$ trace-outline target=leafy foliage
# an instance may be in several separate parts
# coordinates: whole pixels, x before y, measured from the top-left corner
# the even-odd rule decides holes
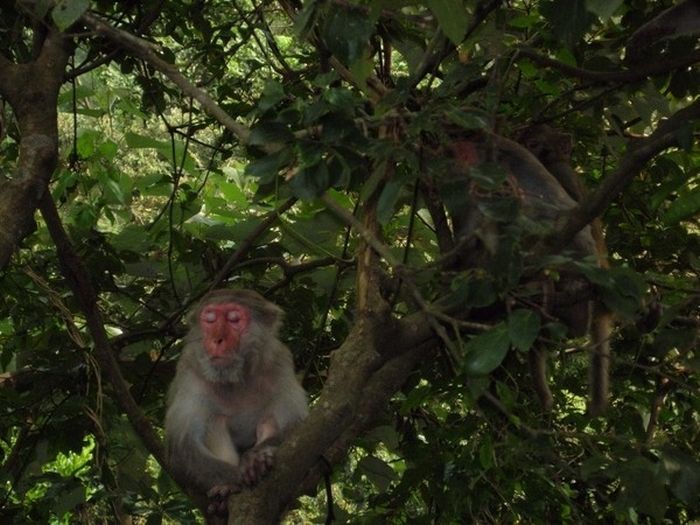
[[[313,400],[324,394],[333,352],[347,344],[364,317],[365,289],[375,286],[396,320],[421,312],[432,315],[433,343],[403,385],[369,419],[331,475],[334,512],[337,522],[563,522],[680,523],[700,519],[700,404],[698,375],[699,165],[696,117],[666,132],[672,142],[647,157],[630,183],[605,195],[604,225],[613,269],[604,271],[593,261],[537,251],[538,241],[560,225],[540,224],[522,213],[522,203],[504,166],[489,162],[455,175],[448,150],[455,138],[490,133],[514,137],[530,123],[548,123],[574,136],[573,165],[592,189],[624,167],[626,155],[698,97],[697,61],[680,62],[697,53],[697,31],[648,42],[648,62],[635,62],[625,40],[674,2],[527,1],[323,2],[176,1],[147,3],[96,0],[89,2],[20,2],[0,7],[0,48],[7,62],[24,63],[35,57],[31,35],[37,19],[55,26],[75,43],[58,100],[59,160],[48,189],[99,299],[105,329],[133,400],[159,428],[189,306],[212,285],[256,288],[287,311],[283,334]],[[88,315],[75,293],[46,221],[37,218],[37,228],[25,238],[1,276],[0,325],[0,461],[0,522],[51,523],[122,521],[189,523],[200,518],[189,501],[157,463],[128,419],[101,360]],[[613,403],[605,418],[586,416],[587,341],[572,338],[546,306],[541,284],[525,278],[534,274],[564,280],[573,267],[619,319],[614,335]],[[470,191],[482,196],[475,205],[491,226],[477,232],[490,264],[470,268],[444,265],[451,254],[442,244],[435,203],[451,217],[471,204]],[[24,173],[20,145],[28,132],[9,103],[0,120],[0,168],[17,180]],[[548,350],[555,412],[545,415],[537,402],[526,362],[535,347]],[[162,74],[153,57],[178,70],[249,134],[221,121],[211,107]],[[86,12],[143,39],[148,54],[87,30]],[[314,522],[325,520],[325,493],[321,489],[290,514],[289,521]],[[367,237],[356,224],[335,212],[328,201],[369,224],[372,237],[385,248],[364,271]]]

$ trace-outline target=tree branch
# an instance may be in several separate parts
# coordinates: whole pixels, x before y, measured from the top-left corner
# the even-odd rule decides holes
[[[180,72],[176,67],[157,56],[154,45],[127,32],[113,27],[96,15],[86,13],[80,18],[83,23],[97,33],[145,61],[168,78],[186,94],[199,102],[204,110],[234,134],[242,144],[246,144],[250,135],[249,128],[241,124],[227,114],[209,94],[196,86]]]
[[[440,64],[449,54],[455,50],[455,45],[439,30],[431,41],[419,65],[409,79],[408,84],[411,88],[415,88],[424,77],[431,72],[436,70]],[[503,0],[484,0],[477,5],[474,17],[467,29],[463,40],[466,40],[488,16],[488,15],[499,7]]]
[[[68,57],[68,50],[62,35],[56,31],[50,31],[37,60],[26,64],[16,65],[4,59],[0,61],[0,94],[10,105],[17,119],[20,131],[19,158],[15,175],[11,180],[0,180],[0,270],[7,265],[13,253],[24,238],[35,230],[34,214],[41,196],[45,192],[57,162],[58,154],[57,99]]]
[[[631,183],[648,161],[656,155],[670,147],[679,145],[679,140],[676,133],[689,122],[700,118],[700,98],[688,106],[676,112],[673,116],[662,122],[649,137],[642,139],[637,139],[631,144],[627,153],[622,159],[617,170],[605,177],[595,190],[577,207],[571,210],[564,225],[552,234],[544,241],[549,251],[557,251],[565,247],[578,232],[602,213],[605,209],[624,188]]]
[[[41,199],[40,208],[50,234],[55,244],[63,275],[76,298],[84,315],[95,345],[96,357],[114,389],[118,404],[123,409],[137,434],[145,446],[153,455],[165,470],[169,471],[162,445],[151,424],[132,396],[119,368],[108,340],[99,306],[97,294],[89,278],[89,272],[75,251],[64,229],[53,200],[47,191]]]
[[[368,428],[417,363],[430,354],[429,348],[437,341],[422,311],[394,323],[388,323],[376,317],[361,317],[341,347],[332,354],[328,379],[308,418],[289,435],[277,452],[275,469],[253,490],[231,498],[229,502],[229,525],[238,524],[252,525],[277,523],[285,511],[304,490],[311,490],[320,473],[318,464],[325,458],[334,462],[340,461],[355,437]]]
[[[639,81],[649,77],[668,73],[674,70],[688,67],[700,61],[700,49],[679,57],[665,58],[659,57],[655,60],[649,60],[645,66],[639,66],[633,70],[615,71],[596,71],[579,68],[539,54],[533,50],[526,48],[521,48],[518,52],[520,56],[524,56],[541,65],[553,68],[569,76],[604,83],[616,83],[620,82],[627,83]]]

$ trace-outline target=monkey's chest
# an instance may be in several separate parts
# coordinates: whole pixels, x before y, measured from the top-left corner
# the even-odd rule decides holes
[[[221,424],[217,425],[221,432],[226,432],[238,449],[246,449],[253,446],[256,441],[258,424],[266,416],[266,405],[260,401],[260,396],[241,396],[231,395],[220,398],[215,416]]]

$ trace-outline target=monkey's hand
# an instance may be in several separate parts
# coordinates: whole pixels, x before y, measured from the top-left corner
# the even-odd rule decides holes
[[[206,511],[210,514],[220,516],[225,516],[228,511],[227,502],[230,495],[241,492],[241,484],[233,483],[226,484],[221,484],[213,486],[207,493],[209,500],[209,504]]]
[[[261,444],[247,451],[242,457],[240,465],[242,481],[249,486],[255,486],[271,468],[274,462],[274,456],[277,446],[266,444]]]

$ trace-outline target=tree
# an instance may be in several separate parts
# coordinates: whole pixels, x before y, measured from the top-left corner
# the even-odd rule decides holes
[[[216,286],[242,286],[258,289],[288,312],[284,333],[313,401],[311,414],[280,449],[276,468],[260,485],[231,499],[229,523],[274,523],[325,477],[330,487],[294,511],[299,520],[454,522],[687,521],[698,518],[700,478],[697,363],[698,291],[698,77],[700,17],[696,2],[435,0],[430,2],[266,2],[207,0],[195,2],[18,1],[0,6],[0,99],[4,102],[1,123],[0,260],[2,285],[1,360],[3,521],[195,521],[191,504],[168,477],[160,441],[164,399],[184,330],[182,317],[203,293]],[[544,124],[573,141],[573,164],[591,190],[580,201],[556,210],[556,220],[541,222],[527,214],[528,198],[505,163],[475,162],[455,147],[477,143],[484,158],[507,136],[526,143],[529,126]],[[582,285],[574,292],[602,303],[615,313],[612,405],[604,417],[586,415],[586,356],[595,351],[585,338],[572,338],[550,305],[573,300],[559,293],[574,267]],[[570,241],[600,218],[606,232],[611,269],[570,253]],[[549,373],[554,411],[542,411],[526,364],[530,356],[549,351]],[[478,213],[478,228],[460,230],[463,213]]]

